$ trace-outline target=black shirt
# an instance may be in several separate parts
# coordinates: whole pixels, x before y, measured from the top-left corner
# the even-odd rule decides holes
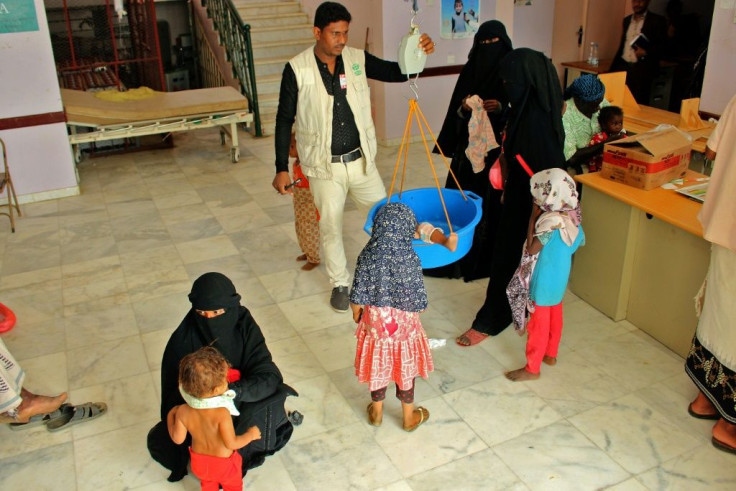
[[[360,146],[359,135],[352,112],[347,102],[346,93],[348,88],[342,88],[340,82],[340,75],[344,75],[344,65],[341,56],[337,56],[334,74],[330,74],[327,65],[314,55],[328,94],[334,96],[333,103],[333,112],[331,154],[340,155],[351,151]],[[288,152],[290,143],[292,127],[296,118],[298,89],[295,75],[291,65],[287,62],[282,74],[278,109],[276,117],[275,139],[276,159],[276,172],[288,171]],[[402,74],[397,62],[382,60],[365,51],[365,69],[367,78],[387,82],[400,82],[407,81],[407,75]]]

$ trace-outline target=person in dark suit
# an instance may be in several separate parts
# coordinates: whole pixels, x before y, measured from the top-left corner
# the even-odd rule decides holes
[[[611,67],[611,71],[627,71],[626,83],[638,103],[649,104],[650,91],[653,78],[657,75],[661,53],[665,45],[667,30],[667,24],[664,17],[648,11],[650,0],[631,0],[633,13],[623,19],[623,30],[620,45]],[[641,33],[646,37],[645,41],[632,44]]]

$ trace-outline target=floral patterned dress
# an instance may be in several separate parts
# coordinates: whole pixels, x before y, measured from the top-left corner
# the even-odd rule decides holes
[[[385,387],[393,380],[401,391],[412,389],[414,377],[426,378],[433,369],[433,362],[427,337],[420,321],[418,312],[407,312],[390,307],[377,307],[366,305],[356,331],[357,343],[355,362],[355,370],[360,383],[369,383],[369,390],[374,391]]]

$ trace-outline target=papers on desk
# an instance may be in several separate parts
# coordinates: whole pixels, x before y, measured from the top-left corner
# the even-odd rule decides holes
[[[691,199],[695,200],[702,203],[705,199],[709,182],[704,182],[698,184],[677,189],[676,192]]]

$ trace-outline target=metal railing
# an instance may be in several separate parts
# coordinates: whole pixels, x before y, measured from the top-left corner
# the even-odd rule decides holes
[[[209,18],[213,21],[214,27],[219,37],[220,45],[225,49],[227,60],[232,68],[232,76],[239,81],[242,94],[247,98],[251,111],[254,116],[254,136],[262,136],[262,130],[253,59],[250,25],[244,23],[231,0],[200,0],[203,7],[205,7]],[[217,63],[215,54],[200,54],[200,58],[204,64],[203,68],[203,81],[207,83],[207,71],[211,71],[216,66],[221,66]]]

